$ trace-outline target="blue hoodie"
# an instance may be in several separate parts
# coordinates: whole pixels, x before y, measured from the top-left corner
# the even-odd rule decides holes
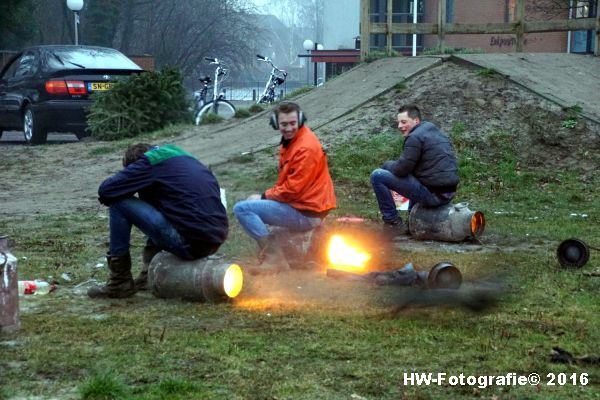
[[[98,189],[99,199],[102,204],[109,205],[113,202],[139,194],[139,198],[157,208],[193,248],[195,243],[210,243],[220,245],[225,241],[228,233],[228,220],[226,211],[220,200],[220,190],[218,182],[210,170],[190,154],[171,144],[151,149],[136,161],[104,181]]]

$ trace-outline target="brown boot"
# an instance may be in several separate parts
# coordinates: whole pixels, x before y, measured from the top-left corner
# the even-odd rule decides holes
[[[269,235],[258,240],[259,248],[259,252],[258,257],[259,263],[258,267],[250,270],[249,272],[256,275],[263,274],[272,274],[284,271],[289,270],[290,266],[280,245],[273,235]]]
[[[135,289],[131,272],[131,260],[129,252],[125,253],[125,254],[117,256],[107,256],[107,261],[110,272],[109,278],[106,284],[102,286],[97,286],[93,287],[88,290],[88,296],[92,298],[124,298],[129,297],[135,294],[137,290]]]
[[[148,290],[148,271],[149,265],[155,255],[159,253],[162,250],[153,244],[148,244],[143,248],[142,257],[143,265],[140,273],[134,280],[134,285],[137,290],[141,291]]]

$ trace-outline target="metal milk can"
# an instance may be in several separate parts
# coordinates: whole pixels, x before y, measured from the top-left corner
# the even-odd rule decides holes
[[[0,332],[13,332],[19,329],[20,325],[19,316],[18,291],[17,260],[10,252],[8,248],[8,238],[5,236],[0,236]]]
[[[476,240],[480,238],[483,233],[485,226],[485,219],[482,212],[469,210],[467,203],[462,203],[452,204],[450,203],[445,205],[433,208],[425,207],[420,204],[415,204],[409,215],[409,227],[411,235],[416,239],[429,240],[436,240],[452,242],[459,242],[467,239],[472,240]]]

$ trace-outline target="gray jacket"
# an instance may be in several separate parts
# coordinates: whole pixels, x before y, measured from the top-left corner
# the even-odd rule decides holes
[[[458,169],[454,149],[447,135],[432,123],[423,121],[415,127],[405,139],[403,152],[397,161],[386,161],[381,167],[400,177],[406,176],[410,174],[414,176],[433,193],[442,193],[455,192],[459,182]]]

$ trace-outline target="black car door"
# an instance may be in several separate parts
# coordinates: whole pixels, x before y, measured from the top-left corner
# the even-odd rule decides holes
[[[34,75],[37,71],[38,63],[37,57],[33,51],[27,51],[15,60],[5,71],[0,83],[0,121],[6,121],[6,128],[7,127],[17,128],[21,126],[22,115],[21,114],[23,102],[27,99],[35,101],[35,83],[33,79]],[[4,126],[5,122],[0,122]]]

